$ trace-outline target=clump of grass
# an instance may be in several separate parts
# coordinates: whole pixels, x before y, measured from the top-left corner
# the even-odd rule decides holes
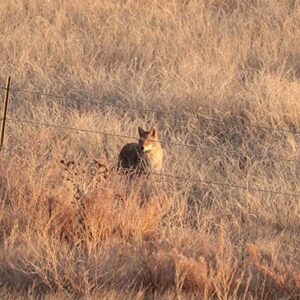
[[[290,295],[298,295],[300,291],[299,277],[300,275],[295,269],[287,269],[287,267],[284,263],[276,261],[276,263],[272,262],[263,261],[259,252],[258,248],[251,244],[247,245],[247,249],[249,256],[257,271],[265,276],[268,281],[271,281],[271,285],[276,285],[276,290],[280,291],[284,294],[286,293]],[[270,266],[267,265],[271,263],[278,271],[273,271]]]

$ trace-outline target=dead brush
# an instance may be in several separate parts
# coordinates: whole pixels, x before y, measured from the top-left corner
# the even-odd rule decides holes
[[[182,290],[195,293],[203,299],[208,299],[213,291],[213,287],[209,272],[209,268],[204,257],[200,257],[196,260],[185,256],[179,253],[175,250],[170,251],[162,250],[158,250],[158,251],[145,257],[144,262],[145,272],[145,284],[148,285],[151,289],[158,290],[160,289],[167,290],[175,286],[177,291]]]
[[[24,231],[26,227],[28,222],[27,218],[23,215],[17,212],[7,210],[5,211],[1,211],[0,214],[0,244],[13,235],[17,232],[22,232]]]
[[[297,271],[293,270],[285,269],[281,265],[281,273],[276,272],[271,269],[267,264],[267,262],[263,262],[262,255],[257,247],[252,244],[247,244],[247,251],[251,261],[254,265],[256,269],[256,272],[263,274],[273,285],[274,291],[278,291],[275,293],[280,293],[287,294],[292,298],[300,295],[300,274],[298,270]]]
[[[78,240],[80,227],[78,211],[74,207],[70,205],[62,205],[62,206],[53,213],[52,214],[48,226],[48,233],[50,236],[57,237],[61,240],[65,240],[71,242]]]
[[[95,159],[90,160],[68,160],[70,161],[62,160],[60,161],[60,165],[62,168],[62,179],[71,184],[73,190],[74,196],[74,201],[80,201],[80,198],[89,192],[102,186],[107,179],[109,175],[109,171],[108,167],[104,164]]]
[[[80,223],[83,227],[86,234],[93,240],[98,241],[105,240],[115,232],[114,224],[116,215],[120,213],[120,209],[122,206],[122,199],[120,195],[115,193],[112,189],[106,188],[99,188],[89,193],[80,200],[80,206],[77,208],[79,212],[80,218]]]
[[[109,223],[105,221],[111,220],[112,200],[112,195],[109,191],[101,190],[96,190],[86,196],[82,196],[79,203],[66,202],[52,199],[50,199],[52,207],[50,211],[51,212],[48,227],[48,231],[51,236],[55,236],[61,239],[76,243],[77,241],[81,239],[87,234],[91,237],[105,237],[107,234],[107,228],[109,228]],[[97,229],[101,219],[101,234]]]
[[[168,202],[164,194],[155,196],[147,202],[144,206],[140,207],[141,199],[137,200],[138,194],[132,194],[130,198],[125,201],[120,194],[115,192],[109,188],[99,188],[89,193],[80,199],[80,206],[76,206],[69,204],[56,203],[56,207],[53,212],[49,224],[49,233],[58,237],[69,241],[87,236],[91,239],[97,242],[106,240],[113,236],[127,240],[136,239],[149,240],[155,238],[162,218],[166,213],[168,209]]]
[[[195,291],[201,294],[203,298],[209,298],[213,291],[213,287],[212,282],[210,278],[209,272],[209,268],[206,261],[204,257],[199,257],[197,260],[183,256],[182,254],[174,253],[173,255],[175,263],[176,271],[176,275],[179,286],[181,285],[184,290]]]
[[[104,190],[95,190],[83,200],[84,210],[83,222],[88,230],[91,234],[94,240],[104,240],[114,236],[127,240],[137,239],[148,240],[153,239],[157,233],[161,220],[167,209],[166,207],[162,205],[165,195],[159,195],[151,199],[142,207],[139,206],[139,202],[138,195],[134,194],[130,195],[128,199],[124,200],[120,194],[116,194],[110,189],[106,189]]]

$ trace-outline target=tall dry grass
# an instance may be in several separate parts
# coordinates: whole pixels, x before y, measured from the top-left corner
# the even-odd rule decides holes
[[[297,131],[300,127],[300,67],[299,60],[300,10],[299,1],[221,1],[217,0],[187,1],[42,1],[24,0],[16,2],[0,1],[0,82],[3,87],[7,75],[12,75],[12,87],[36,90],[71,97],[72,102],[16,92],[11,93],[8,115],[13,118],[136,136],[138,127],[156,123],[162,140],[179,143],[196,143],[203,147],[218,147],[216,150],[165,145],[164,173],[212,181],[226,182],[263,189],[288,191],[299,194],[299,164],[292,162],[266,159],[274,155],[289,159],[299,159],[299,135],[259,128],[241,126],[246,123]],[[8,299],[46,298],[122,299],[126,298],[195,299],[296,299],[300,294],[300,207],[298,198],[168,178],[139,179],[132,184],[114,172],[119,149],[128,139],[36,126],[8,121],[5,145],[12,150],[0,152],[0,297]],[[96,159],[107,164],[112,171],[110,177],[98,189],[91,187],[84,196],[85,212],[72,204],[72,187],[62,176],[61,159],[81,161]],[[170,116],[85,104],[78,100],[86,100],[159,109],[172,113],[219,118],[222,122],[211,122],[180,116]]]

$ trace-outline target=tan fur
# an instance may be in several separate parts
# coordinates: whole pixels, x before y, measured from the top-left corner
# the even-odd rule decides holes
[[[139,134],[139,143],[129,143],[124,146],[123,147],[120,152],[119,157],[118,169],[131,170],[138,174],[151,173],[158,173],[162,170],[163,156],[163,151],[160,143],[158,137],[157,130],[153,127],[148,131],[146,131],[140,127],[138,128]]]

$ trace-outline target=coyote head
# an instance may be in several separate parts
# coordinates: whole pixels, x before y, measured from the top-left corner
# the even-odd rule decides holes
[[[138,128],[139,134],[139,147],[142,152],[146,152],[151,151],[152,148],[157,144],[158,140],[157,130],[153,127],[152,126],[148,132],[140,127]]]

